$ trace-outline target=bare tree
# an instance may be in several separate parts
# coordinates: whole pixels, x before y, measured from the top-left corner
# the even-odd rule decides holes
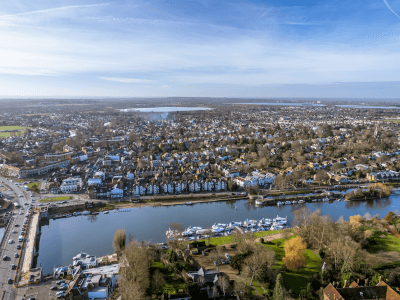
[[[253,249],[253,253],[245,259],[244,264],[244,270],[246,274],[250,277],[250,285],[252,285],[253,279],[262,268],[264,263],[267,263],[269,267],[272,265],[275,260],[275,252],[263,246],[259,245]]]
[[[150,285],[149,266],[150,257],[148,252],[149,250],[136,241],[131,241],[123,252],[123,255],[121,259],[121,266],[119,280],[119,288],[123,299],[132,300],[137,300],[146,299],[146,291]]]
[[[222,274],[218,276],[218,284],[220,287],[225,297],[226,292],[230,291],[231,285],[229,281],[229,277],[226,275]]]
[[[113,239],[113,247],[115,251],[115,252],[119,252],[123,250],[124,250],[126,241],[126,233],[125,229],[117,229],[115,232]]]

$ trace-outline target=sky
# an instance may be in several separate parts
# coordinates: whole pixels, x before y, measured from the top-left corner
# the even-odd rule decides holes
[[[115,1],[111,0],[15,0],[0,2],[0,97],[239,97],[400,98],[400,0],[329,0],[325,1],[257,0],[250,1],[222,0]]]

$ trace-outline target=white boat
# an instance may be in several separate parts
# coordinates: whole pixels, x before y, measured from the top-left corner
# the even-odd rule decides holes
[[[293,203],[290,201],[286,201],[285,204],[288,205]]]
[[[190,202],[186,202],[186,205],[192,205],[194,203]]]
[[[279,201],[277,203],[278,207],[280,205],[284,205],[286,203]]]
[[[102,213],[107,214],[109,213],[109,211],[105,211]]]
[[[225,229],[223,228],[216,228],[211,231],[214,233],[221,233],[225,231]]]
[[[286,218],[283,218],[278,216],[272,220],[274,221],[272,222],[277,222],[281,221],[282,222],[286,222],[287,221]]]
[[[260,205],[264,204],[264,201],[262,200],[257,200],[256,199],[255,204]]]
[[[82,212],[82,215],[89,215],[91,213],[89,211],[86,211]]]
[[[73,215],[76,216],[81,215],[81,212],[74,212]]]
[[[317,199],[312,199],[312,202],[317,202]]]
[[[306,202],[303,200],[299,200],[298,203],[300,204],[304,204]]]
[[[326,197],[321,200],[324,202],[329,202],[330,200],[330,199]]]
[[[293,200],[292,203],[293,204],[297,204],[299,202],[297,200]]]
[[[202,230],[198,230],[196,231],[196,235],[201,235],[209,231],[205,229],[200,229]]]

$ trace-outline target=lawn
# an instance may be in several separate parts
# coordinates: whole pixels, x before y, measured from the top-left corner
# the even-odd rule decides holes
[[[27,184],[28,188],[31,190],[38,190],[39,188],[39,184],[38,182],[35,182]]]
[[[24,131],[12,132],[1,132],[1,131],[8,130],[21,130],[25,129],[25,127],[17,126],[0,126],[0,139],[2,137],[10,137],[12,133],[15,133],[17,135],[23,135],[24,133]]]
[[[309,249],[305,249],[306,261],[306,265],[301,270],[297,271],[289,270],[283,274],[283,278],[284,284],[287,290],[292,290],[294,294],[298,295],[300,293],[301,289],[306,287],[307,282],[307,278],[318,272],[321,262],[322,261],[320,257]],[[276,262],[272,269],[276,270],[283,265],[282,259],[285,255],[284,248],[285,239],[277,239],[279,240],[274,240],[268,244],[263,245],[273,250],[276,254]],[[295,237],[293,236],[288,239]]]
[[[390,234],[384,234],[380,232],[375,232],[373,237],[373,241],[376,242],[370,244],[368,249],[370,253],[376,253],[379,251],[384,251],[386,252],[395,251],[400,253],[400,239]],[[386,237],[381,237],[383,235]]]
[[[41,200],[38,201],[40,202],[53,202],[60,201],[69,200],[73,197],[69,196],[62,196],[58,197],[48,198]]]
[[[216,246],[233,243],[233,237],[231,236],[224,236],[222,237],[211,238],[210,240],[210,244],[214,246]],[[258,238],[259,237],[267,236],[279,233],[277,230],[272,230],[270,231],[256,232],[255,231],[254,236]]]

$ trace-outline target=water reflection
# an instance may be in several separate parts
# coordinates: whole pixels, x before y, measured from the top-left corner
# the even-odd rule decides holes
[[[88,215],[88,220],[91,222],[89,223],[93,223],[97,221],[97,215],[90,214],[92,215]]]

